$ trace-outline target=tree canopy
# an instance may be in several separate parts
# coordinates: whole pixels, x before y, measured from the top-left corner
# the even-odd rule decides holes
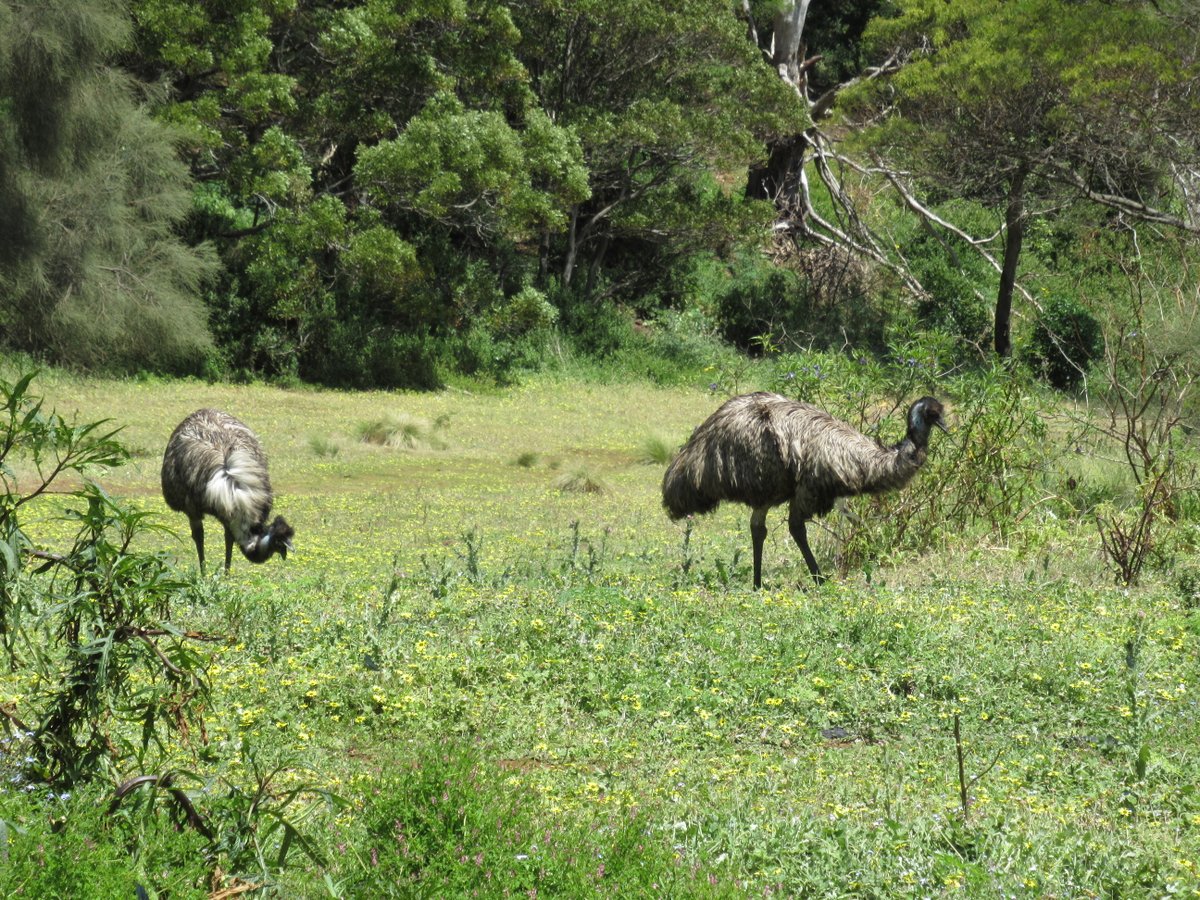
[[[933,200],[965,196],[1002,212],[1005,238],[994,328],[995,350],[1003,356],[1011,353],[1010,321],[1013,290],[1028,221],[1081,200],[1099,205],[1101,216],[1113,213],[1192,230],[1200,226],[1195,210],[1179,206],[1200,158],[1200,78],[1194,35],[1156,3],[1060,0],[898,0],[896,16],[875,18],[866,34],[880,55],[901,55],[908,61],[888,78],[869,87],[871,117],[884,116],[864,133],[873,151],[914,174]]]
[[[602,331],[676,310],[691,313],[695,327],[742,343],[788,332],[797,341],[847,339],[848,309],[867,303],[875,341],[886,318],[939,306],[947,291],[994,291],[992,342],[1002,356],[1012,352],[1010,321],[1028,229],[1040,220],[1139,221],[1185,230],[1194,228],[1197,160],[1197,15],[1183,0],[857,0],[853,3],[686,0],[415,0],[93,0],[37,4],[0,2],[0,199],[6,236],[0,248],[5,343],[79,365],[292,377],[345,386],[435,385],[439,366],[492,374],[532,354],[554,327],[598,349],[612,345]],[[967,312],[942,310],[929,321],[975,321]],[[982,270],[962,260],[960,249],[986,260]]]

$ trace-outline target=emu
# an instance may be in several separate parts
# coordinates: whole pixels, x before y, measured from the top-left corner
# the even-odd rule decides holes
[[[829,512],[838,497],[885,492],[905,486],[925,462],[931,427],[945,430],[943,405],[932,396],[914,401],[908,412],[906,437],[891,448],[885,447],[818,408],[771,393],[759,392],[731,398],[697,428],[667,469],[662,483],[663,504],[672,520],[712,511],[723,501],[736,501],[750,505],[754,588],[761,588],[762,555],[768,509],[789,502],[789,530],[817,584],[824,580],[807,540],[806,521]]]
[[[262,563],[276,553],[285,558],[292,548],[294,529],[280,516],[268,525],[273,499],[265,453],[253,432],[243,423],[227,413],[207,408],[194,411],[176,427],[167,444],[161,472],[162,493],[169,508],[188,515],[201,571],[205,572],[203,516],[209,513],[225,526],[225,572],[230,571],[233,543],[237,543],[244,556],[253,563]]]

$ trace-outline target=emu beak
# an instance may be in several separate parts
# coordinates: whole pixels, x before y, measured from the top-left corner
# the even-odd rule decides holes
[[[282,558],[286,560],[288,552],[294,552],[294,546],[290,540],[285,540],[279,552]]]
[[[934,420],[933,424],[945,433],[950,434],[949,430],[941,418],[937,418],[939,419]]]

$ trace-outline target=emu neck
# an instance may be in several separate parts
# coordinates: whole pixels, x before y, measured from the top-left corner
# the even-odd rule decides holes
[[[908,435],[893,447],[900,461],[919,467],[925,462],[927,455],[928,432],[915,436],[911,431]]]

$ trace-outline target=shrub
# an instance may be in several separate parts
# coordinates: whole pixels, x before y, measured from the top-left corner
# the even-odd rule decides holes
[[[887,314],[870,300],[866,271],[859,260],[845,253],[823,248],[793,254],[783,267],[756,260],[736,266],[729,284],[717,296],[718,315],[722,336],[743,350],[761,350],[763,336],[769,336],[772,344],[787,352],[810,347],[820,348],[839,347],[848,343],[865,348],[881,349]]]
[[[493,333],[509,336],[516,336],[540,329],[546,329],[554,325],[559,317],[559,312],[549,301],[543,292],[530,286],[526,286],[492,311],[490,319]]]
[[[170,605],[190,587],[174,577],[164,556],[133,551],[129,548],[141,534],[157,529],[148,522],[149,513],[123,505],[90,481],[65,493],[74,506],[59,515],[77,531],[66,547],[50,549],[27,533],[27,504],[57,485],[60,476],[80,477],[122,464],[129,456],[102,422],[75,425],[44,409],[40,399],[29,394],[32,373],[11,384],[0,379],[0,656],[12,671],[22,671],[29,688],[8,711],[8,720],[30,734],[30,779],[67,786],[132,760],[143,761],[150,747],[203,732],[199,709],[208,694],[206,659],[192,643],[200,636],[169,626]],[[34,461],[37,476],[17,484],[11,466],[20,456]],[[28,561],[37,560],[37,572],[27,571]]]
[[[1057,294],[1045,302],[1036,323],[1027,352],[1031,363],[1052,386],[1061,390],[1073,388],[1080,382],[1091,363],[1100,357],[1103,349],[1103,341],[1100,323],[1090,312],[1073,299]]]

